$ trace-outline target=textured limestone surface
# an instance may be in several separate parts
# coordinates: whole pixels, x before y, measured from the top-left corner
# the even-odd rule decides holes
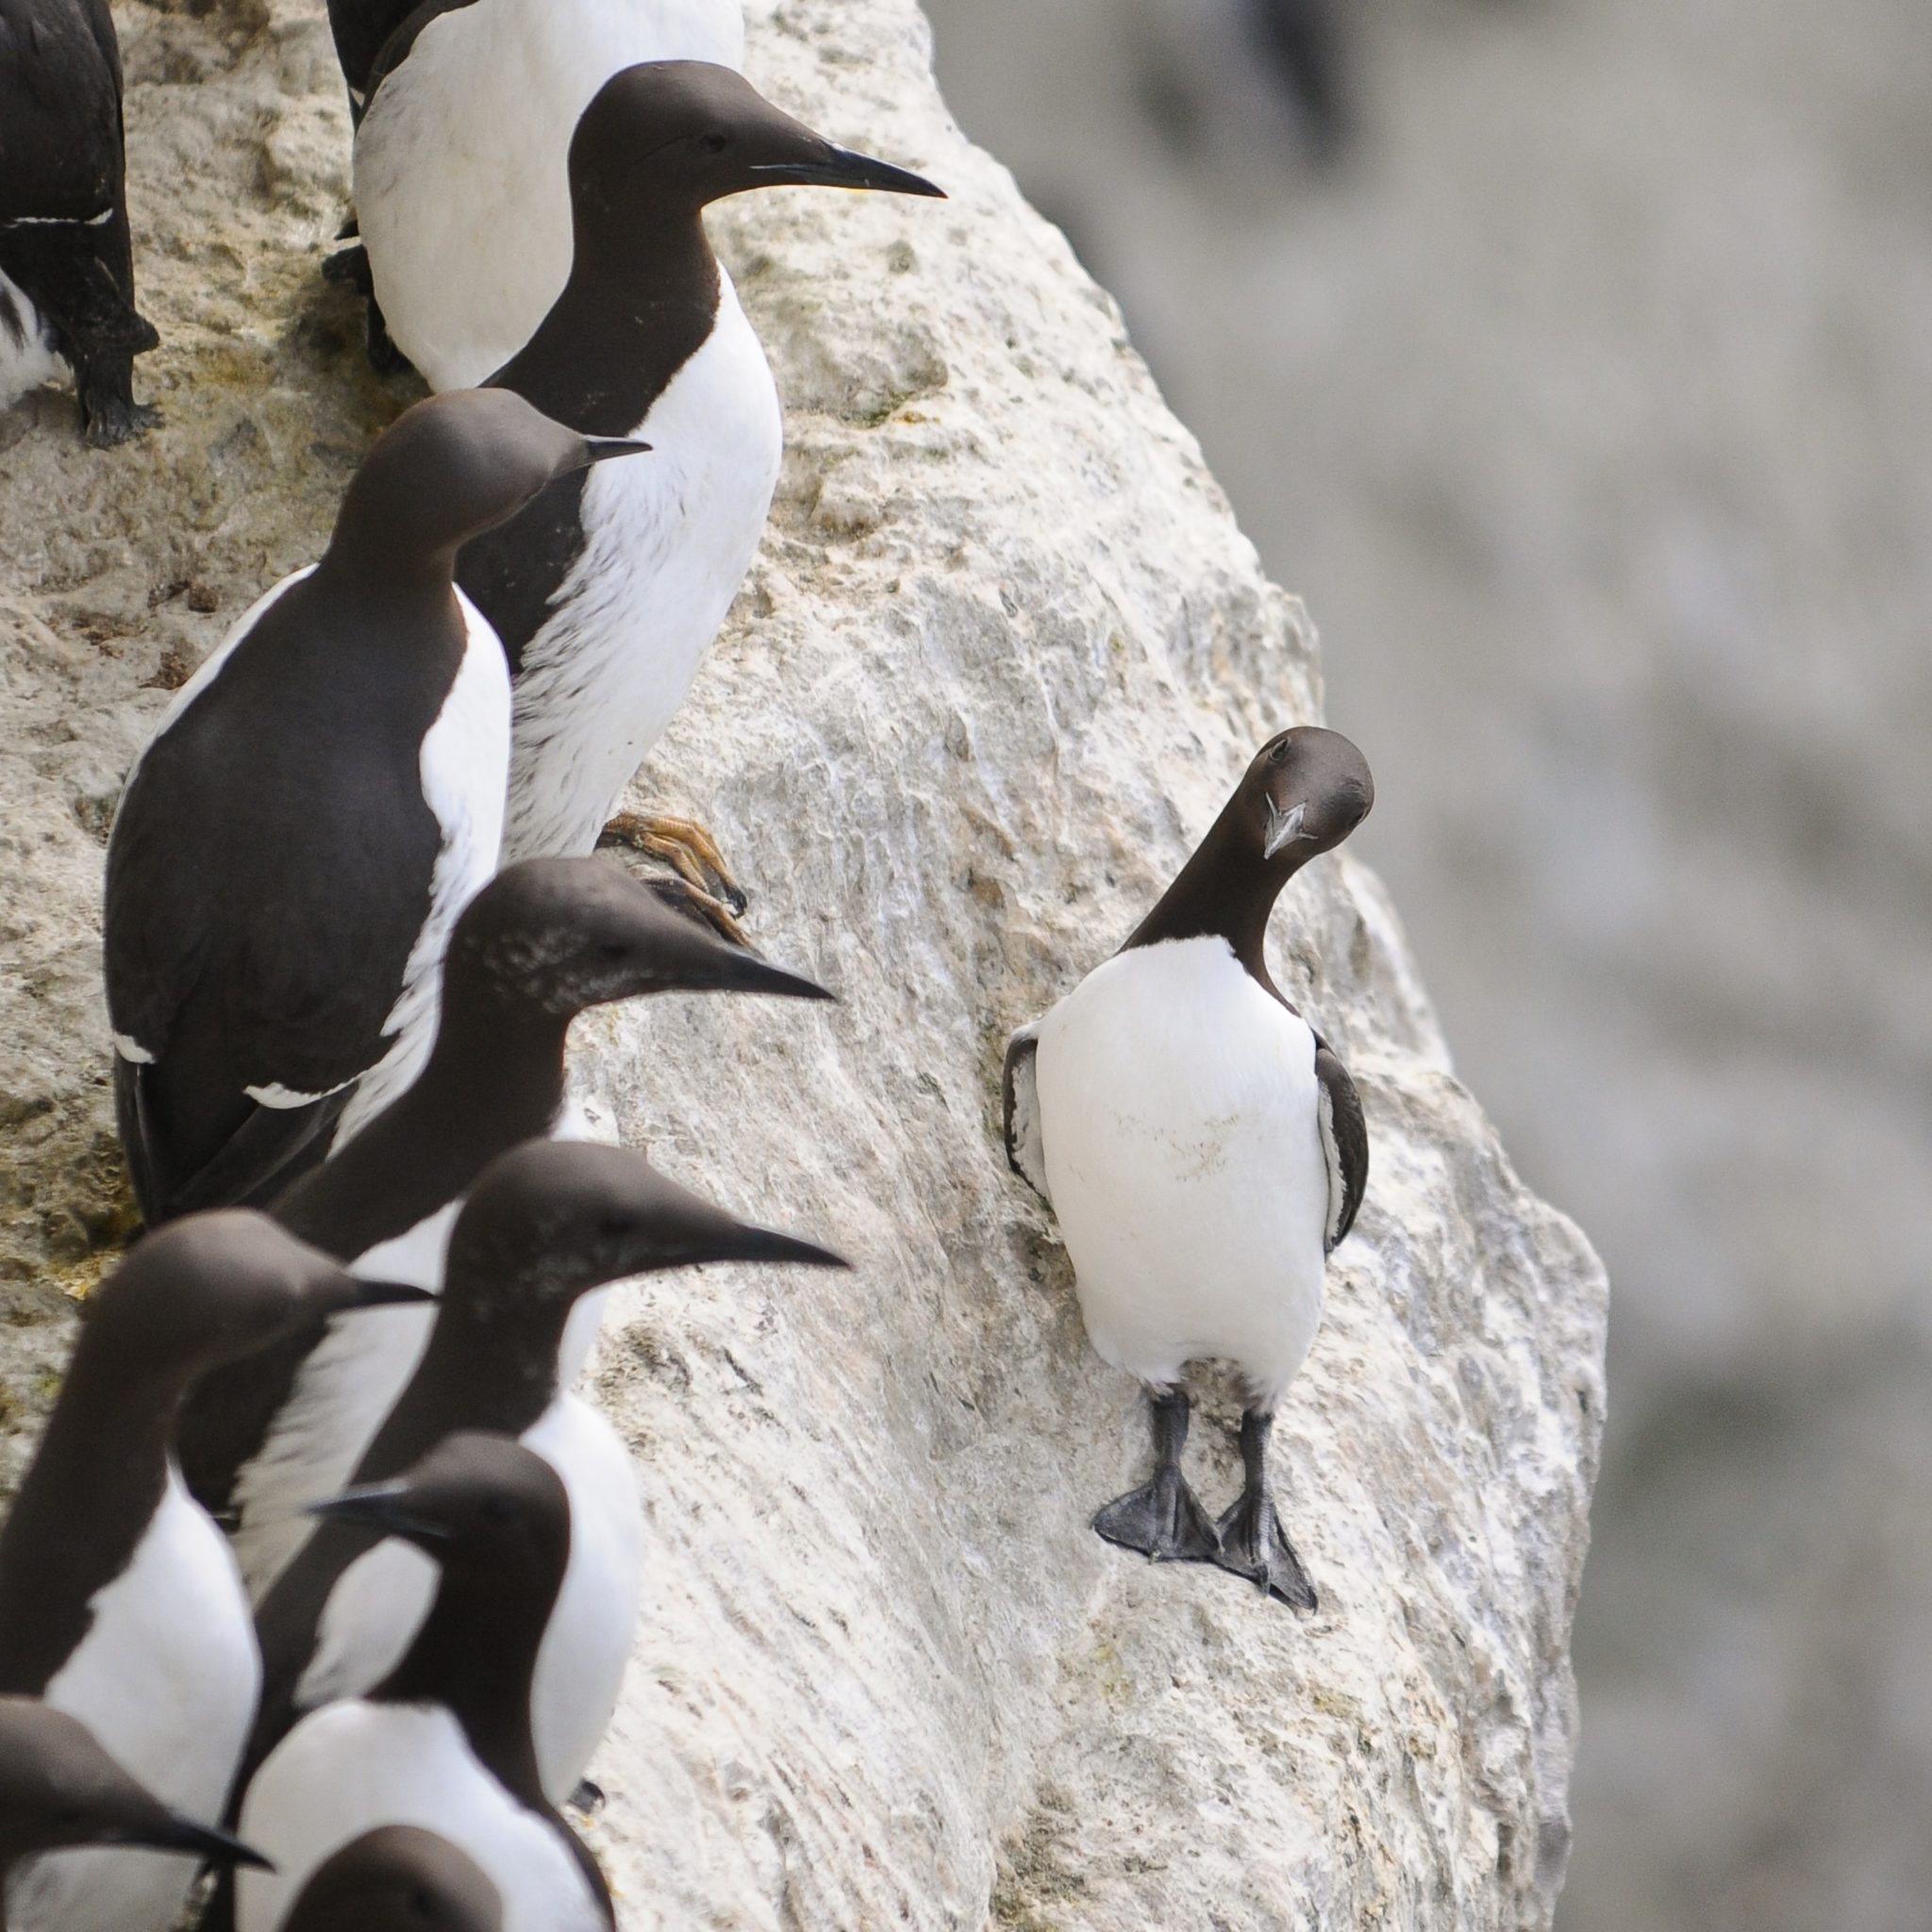
[[[757,939],[842,993],[837,1009],[663,1001],[581,1025],[585,1093],[671,1172],[750,1214],[836,1241],[857,1272],[815,1280],[731,1271],[628,1289],[591,1374],[644,1471],[654,1561],[631,1681],[594,1774],[611,1796],[591,1830],[631,1928],[1506,1926],[1546,1924],[1563,1860],[1574,1699],[1567,1651],[1602,1413],[1603,1275],[1578,1232],[1526,1192],[1451,1067],[1392,911],[1371,875],[1344,857],[1317,861],[1276,921],[1277,976],[1348,1058],[1368,1106],[1375,1167],[1359,1228],[1335,1259],[1328,1321],[1275,1434],[1286,1506],[1324,1607],[1302,1621],[1217,1572],[1149,1567],[1098,1543],[1085,1519],[1142,1468],[1145,1428],[1133,1387],[1086,1350],[1051,1220],[1002,1162],[995,1097],[1003,1040],[1117,942],[1208,821],[1257,741],[1320,705],[1312,634],[1297,604],[1266,582],[1190,437],[1166,411],[1105,296],[943,111],[911,0],[763,0],[753,13],[752,75],[829,134],[933,173],[954,192],[944,206],[788,191],[722,211],[714,226],[778,372],[791,441],[769,541],[696,692],[644,773],[642,795],[707,819],[752,888]],[[9,1454],[30,1441],[72,1305],[125,1226],[93,953],[102,842],[121,772],[167,694],[265,582],[314,554],[356,452],[408,394],[364,374],[354,310],[314,270],[343,208],[345,128],[318,0],[193,11],[123,6],[142,296],[167,341],[141,373],[168,423],[147,444],[104,458],[81,451],[57,391],[0,423],[0,817],[10,972],[0,986]],[[1231,1394],[1209,1380],[1192,1459],[1210,1507],[1235,1491]]]

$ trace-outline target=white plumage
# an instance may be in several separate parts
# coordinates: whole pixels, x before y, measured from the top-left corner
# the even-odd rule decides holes
[[[218,1819],[255,1713],[261,1671],[252,1624],[233,1558],[214,1524],[192,1499],[172,1465],[163,1497],[128,1567],[93,1596],[89,1633],[45,1688],[45,1702],[83,1722],[111,1757],[158,1797],[192,1818]],[[170,1932],[194,1879],[194,1860],[165,1854],[103,1848],[48,1854],[20,1868],[8,1895],[12,1932]]]
[[[1034,1075],[1045,1177],[1074,1267],[1085,1325],[1100,1356],[1158,1388],[1174,1384],[1188,1360],[1213,1357],[1236,1363],[1269,1409],[1293,1378],[1313,1341],[1324,1306],[1324,1236],[1330,1218],[1330,1172],[1319,1124],[1312,1030],[1247,974],[1224,939],[1203,937],[1132,948],[1103,963],[1039,1023]]]
[[[436,391],[480,385],[528,341],[566,284],[572,259],[572,216],[566,167],[569,144],[582,112],[608,78],[639,62],[684,58],[739,68],[744,52],[741,0],[475,0],[430,22],[400,66],[380,85],[357,134],[354,194],[376,295],[393,341]]]
[[[29,296],[0,270],[0,410],[8,407],[34,389],[65,373],[68,365],[54,348],[44,322]],[[8,326],[8,309],[17,326]]]
[[[505,860],[591,851],[627,783],[689,691],[705,651],[722,625],[758,548],[770,508],[782,456],[782,418],[770,365],[724,271],[713,331],[673,378],[631,434],[653,445],[649,457],[592,471],[581,498],[584,547],[543,625],[526,647],[517,678]]]
[[[606,1932],[606,1917],[571,1849],[552,1824],[516,1802],[476,1760],[455,1716],[441,1707],[344,1701],[304,1719],[267,1759],[248,1789],[239,1832],[277,1865],[274,1873],[244,1871],[238,1875],[238,1932],[274,1932],[315,1869],[343,1845],[372,1829],[399,1823],[435,1831],[467,1854],[491,1880],[502,1898],[504,1932]]]
[[[616,1706],[634,1634],[642,1580],[643,1533],[636,1474],[624,1443],[601,1414],[574,1394],[563,1394],[519,1439],[558,1472],[570,1501],[570,1551],[564,1580],[540,1648],[532,1693],[532,1726],[542,1787],[554,1802],[563,1803],[579,1781]],[[392,1538],[360,1556],[335,1585],[320,1623],[315,1654],[298,1685],[297,1706],[310,1710],[331,1699],[357,1696],[376,1687],[401,1660],[434,1599],[439,1571],[428,1556]]]

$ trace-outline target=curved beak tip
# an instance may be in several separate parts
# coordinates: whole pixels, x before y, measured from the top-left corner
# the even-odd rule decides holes
[[[417,1306],[437,1301],[434,1291],[415,1284],[379,1280],[358,1281],[358,1289],[348,1306],[353,1310],[403,1306]]]

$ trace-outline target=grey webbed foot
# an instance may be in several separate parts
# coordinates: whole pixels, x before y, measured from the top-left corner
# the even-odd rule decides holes
[[[104,449],[116,447],[148,431],[160,421],[159,409],[133,401],[131,358],[116,358],[111,360],[86,365],[78,373],[78,389],[83,417],[85,441],[92,448]]]
[[[1265,1450],[1274,1417],[1250,1411],[1242,1417],[1241,1442],[1246,1480],[1243,1492],[1217,1524],[1219,1546],[1216,1562],[1265,1590],[1267,1593],[1295,1608],[1313,1612],[1319,1606],[1315,1589],[1280,1524],[1265,1472]]]
[[[1150,1397],[1158,1457],[1156,1474],[1148,1484],[1108,1504],[1092,1518],[1092,1527],[1104,1541],[1142,1553],[1157,1561],[1217,1561],[1220,1546],[1214,1525],[1186,1482],[1179,1464],[1189,1427],[1190,1407],[1185,1391],[1175,1390]]]

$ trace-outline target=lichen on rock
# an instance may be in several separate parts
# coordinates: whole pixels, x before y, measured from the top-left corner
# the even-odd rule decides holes
[[[638,1456],[648,1495],[652,1574],[626,1697],[593,1773],[611,1797],[591,1830],[630,1928],[1545,1925],[1562,1866],[1574,1703],[1567,1649],[1602,1415],[1602,1272],[1577,1231],[1524,1191],[1451,1067],[1391,908],[1359,864],[1324,858],[1288,892],[1274,928],[1278,980],[1346,1056],[1368,1106],[1375,1166],[1359,1228],[1334,1257],[1327,1322],[1275,1431],[1284,1506],[1324,1606],[1301,1620],[1217,1572],[1146,1566],[1101,1544],[1085,1525],[1145,1456],[1136,1391],[1087,1349],[1050,1216],[1004,1166],[995,1110],[1003,1040],[1119,942],[1181,859],[1263,736],[1319,709],[1315,642],[1300,606],[1266,582],[1188,433],[1167,412],[1107,297],[943,111],[913,0],[763,0],[752,8],[752,78],[825,133],[932,174],[954,196],[939,205],[799,190],[743,197],[712,221],[786,398],[789,449],[771,530],[728,628],[639,783],[643,797],[702,816],[751,887],[756,940],[841,993],[836,1009],[668,999],[579,1023],[575,1073],[589,1101],[673,1174],[746,1212],[841,1245],[858,1272],[811,1281],[730,1269],[627,1289],[592,1375]],[[82,450],[58,391],[0,420],[0,790],[11,974],[0,985],[0,1270],[13,1338],[0,1359],[16,1460],[43,1405],[73,1303],[59,1286],[98,1267],[128,1218],[113,1146],[96,949],[103,841],[122,772],[174,687],[266,583],[317,553],[355,458],[408,394],[366,374],[354,306],[315,271],[345,206],[347,128],[320,0],[183,10],[123,4],[137,274],[165,345],[136,371],[166,422],[147,442],[105,457]],[[1211,1379],[1192,1457],[1210,1508],[1234,1491],[1233,1404]]]

